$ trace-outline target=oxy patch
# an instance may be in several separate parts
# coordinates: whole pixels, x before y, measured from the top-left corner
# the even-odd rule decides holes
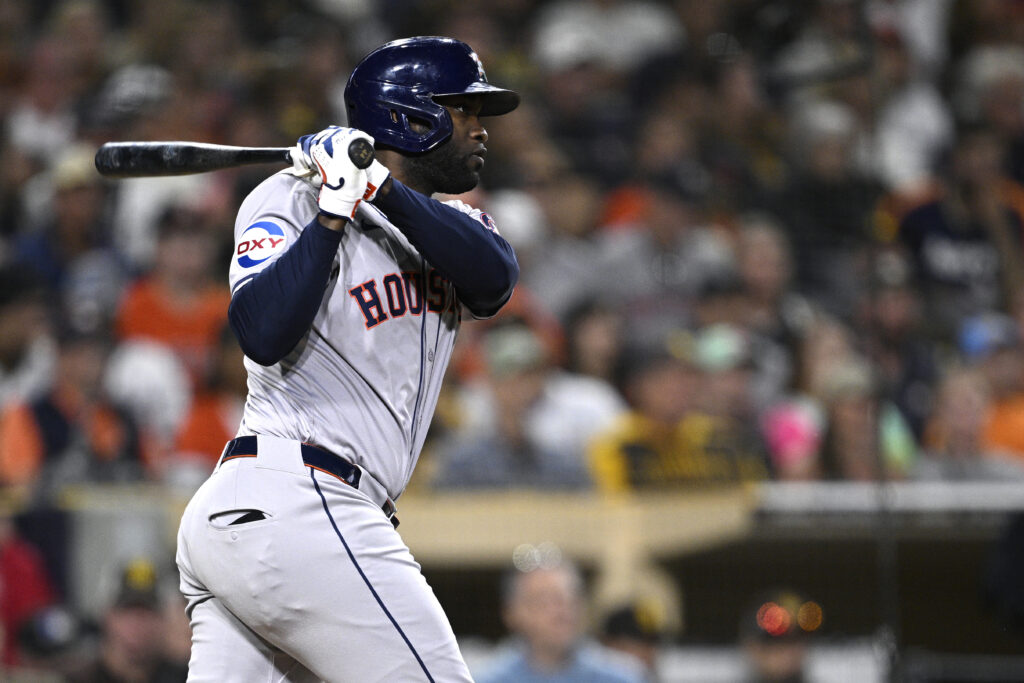
[[[260,221],[249,226],[242,234],[236,248],[236,257],[239,265],[245,268],[253,267],[267,260],[276,254],[284,250],[286,241],[283,229],[275,223],[268,221]]]

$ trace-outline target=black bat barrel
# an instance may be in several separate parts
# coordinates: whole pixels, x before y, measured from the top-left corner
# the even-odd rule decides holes
[[[103,175],[113,177],[134,177],[179,175],[201,173],[241,165],[261,163],[291,163],[290,148],[254,148],[186,142],[115,142],[102,145],[96,154],[95,163],[97,170]]]

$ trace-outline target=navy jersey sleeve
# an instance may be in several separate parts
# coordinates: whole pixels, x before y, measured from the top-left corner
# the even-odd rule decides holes
[[[392,187],[386,195],[378,197],[374,202],[426,258],[436,268],[455,285],[460,300],[475,316],[484,317],[495,314],[510,297],[519,276],[519,267],[512,246],[484,221],[437,200],[428,197],[405,186],[396,180],[392,180]]]
[[[272,365],[287,355],[307,332],[318,310],[328,283],[333,261],[343,234],[324,227],[315,218],[301,233],[296,241],[266,268],[238,283],[228,311],[229,323],[246,355],[261,365]]]

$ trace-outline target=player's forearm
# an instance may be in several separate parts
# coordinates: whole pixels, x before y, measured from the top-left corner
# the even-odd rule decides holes
[[[307,332],[320,306],[341,236],[341,231],[331,229],[314,220],[303,231],[294,244],[272,264],[236,291],[229,306],[229,322],[245,354],[261,365],[272,365],[286,356]]]
[[[374,204],[383,210],[391,222],[401,230],[434,267],[438,268],[455,286],[461,299],[472,311],[492,313],[506,301],[519,277],[519,266],[512,248],[505,239],[470,216],[408,188],[393,180],[389,191],[375,200]]]

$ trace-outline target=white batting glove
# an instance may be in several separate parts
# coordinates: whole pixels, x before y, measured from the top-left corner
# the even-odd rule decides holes
[[[314,136],[309,147],[309,154],[316,165],[322,181],[318,202],[321,212],[336,217],[352,219],[360,202],[367,192],[367,172],[356,167],[349,157],[348,150],[350,143],[357,139],[364,139],[372,146],[373,138],[359,130],[348,128],[331,127]]]
[[[367,201],[372,201],[377,195],[380,188],[391,175],[389,169],[375,159],[366,170],[367,176],[367,187],[363,199]]]
[[[312,159],[304,149],[300,141],[290,149],[290,156],[292,163],[292,173],[297,176],[302,177],[309,177],[317,172],[316,167]]]

